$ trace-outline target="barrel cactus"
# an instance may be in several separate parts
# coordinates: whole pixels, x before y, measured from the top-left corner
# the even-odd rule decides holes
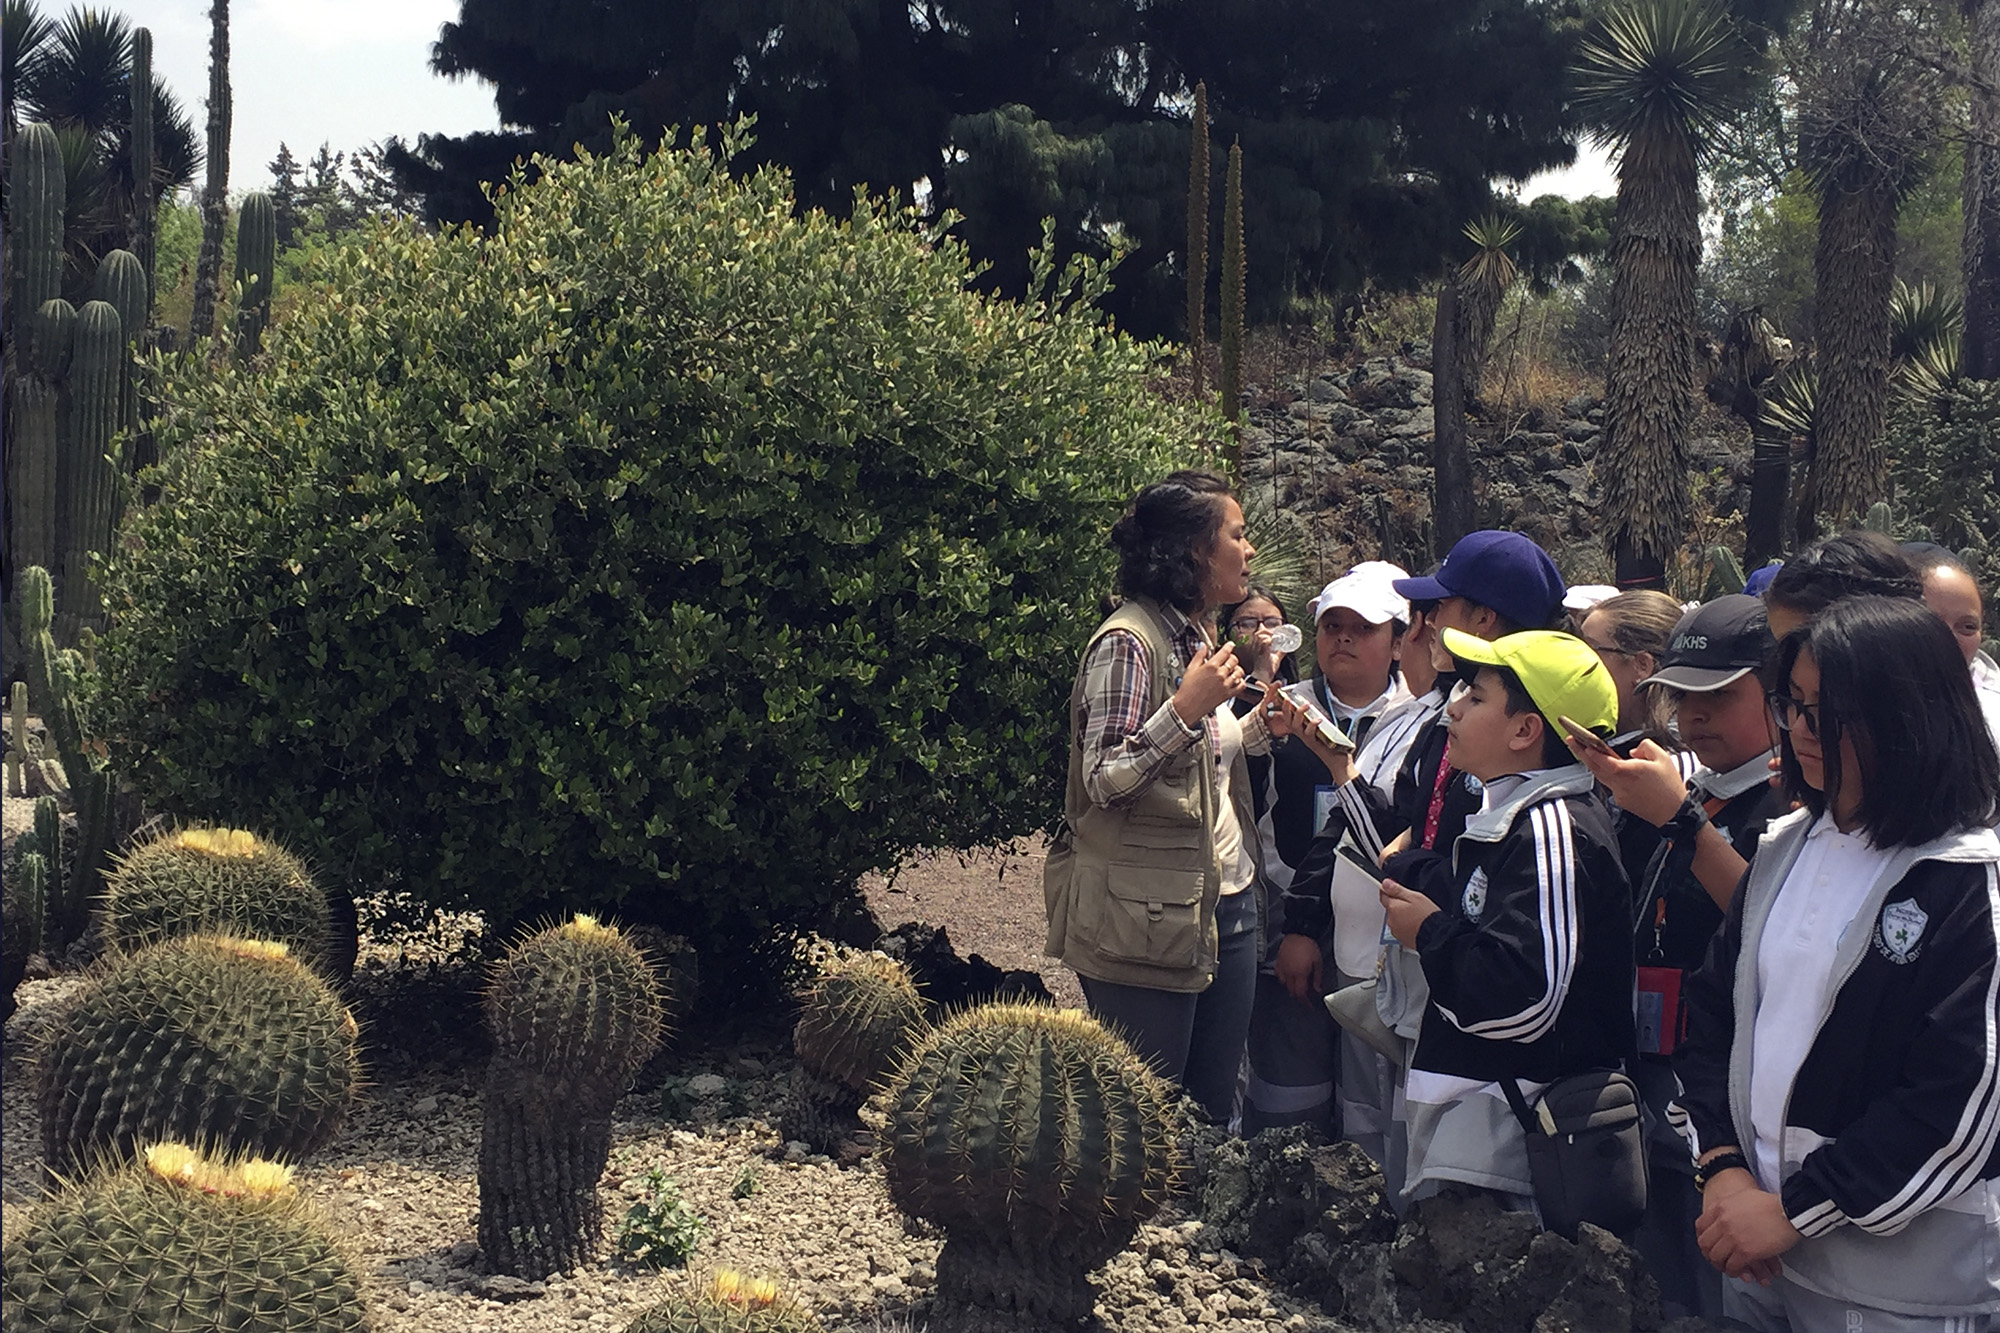
[[[326,973],[331,934],[328,899],[301,860],[269,840],[242,829],[189,827],[143,841],[117,860],[106,881],[98,918],[105,944],[122,952],[135,952],[168,939],[207,933],[280,941],[301,961]]]
[[[46,1160],[56,1171],[70,1170],[97,1154],[129,1157],[142,1142],[174,1138],[285,1159],[304,1157],[332,1138],[357,1090],[360,1074],[356,1023],[331,989],[278,943],[219,936],[201,936],[168,941],[112,963],[53,1024],[41,1053],[43,1142]]]
[[[3,1261],[6,1324],[56,1333],[88,1333],[112,1328],[140,1333],[204,1333],[225,1328],[251,1333],[328,1333],[369,1327],[356,1268],[291,1185],[289,1168],[267,1160],[204,1156],[175,1141],[149,1146],[142,1161],[100,1169],[60,1189],[8,1240]]]
[[[898,961],[879,954],[857,954],[835,961],[802,997],[793,1039],[799,1062],[780,1125],[785,1138],[802,1141],[820,1152],[831,1154],[859,1127],[857,1111],[924,1022],[924,1003],[908,970]]]
[[[523,940],[497,965],[486,995],[486,1015],[494,1046],[485,1093],[478,1173],[480,1192],[478,1239],[489,1265],[502,1272],[536,1279],[589,1262],[602,1235],[602,1208],[596,1185],[608,1159],[612,1111],[618,1096],[661,1039],[664,1024],[661,988],[645,956],[618,931],[585,915]]]
[[[706,1289],[690,1296],[674,1296],[645,1311],[625,1329],[625,1333],[820,1333],[822,1325],[807,1311],[781,1294],[775,1282],[765,1279],[747,1279],[733,1270],[718,1270]]]
[[[963,1012],[934,1029],[913,1050],[890,1081],[888,1141],[880,1152],[890,1195],[900,1210],[941,1227],[947,1237],[936,1267],[940,1307],[992,1307],[1062,1324],[1088,1317],[1096,1301],[1087,1274],[1125,1246],[1139,1225],[1165,1203],[1178,1173],[1173,1091],[1120,1039],[1087,1014],[1035,1004],[992,1004]]]

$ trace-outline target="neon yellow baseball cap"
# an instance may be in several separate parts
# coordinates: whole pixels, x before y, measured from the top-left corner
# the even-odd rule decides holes
[[[1511,669],[1559,738],[1565,734],[1557,719],[1564,715],[1605,737],[1615,732],[1618,717],[1617,689],[1595,650],[1575,636],[1558,631],[1538,630],[1521,631],[1490,641],[1447,627],[1441,632],[1445,648],[1458,661]]]

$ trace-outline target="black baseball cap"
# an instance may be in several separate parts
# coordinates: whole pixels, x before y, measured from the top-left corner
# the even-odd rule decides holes
[[[1663,657],[1661,669],[1640,684],[1659,684],[1683,691],[1706,692],[1720,689],[1760,667],[1773,641],[1762,600],[1740,593],[1716,598],[1685,614],[1675,627]]]
[[[1457,595],[1493,609],[1520,628],[1542,628],[1549,624],[1560,607],[1567,588],[1552,558],[1527,536],[1512,531],[1480,530],[1458,540],[1434,575],[1394,580],[1394,592],[1412,601],[1435,601]]]

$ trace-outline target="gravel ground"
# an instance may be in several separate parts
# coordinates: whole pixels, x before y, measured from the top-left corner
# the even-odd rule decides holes
[[[620,1329],[667,1290],[720,1266],[773,1277],[833,1329],[909,1332],[927,1328],[938,1239],[907,1229],[887,1198],[880,1172],[866,1156],[845,1165],[783,1143],[773,1125],[792,1062],[782,1031],[749,1029],[728,1034],[687,1033],[618,1106],[611,1159],[603,1180],[608,1234],[642,1190],[648,1169],[662,1169],[708,1224],[689,1274],[631,1270],[609,1260],[537,1285],[496,1282],[479,1271],[475,1234],[481,1069],[461,1051],[404,1048],[373,1052],[373,1083],[338,1138],[299,1173],[302,1187],[347,1241],[369,1283],[377,1327],[386,1333]],[[1222,1330],[1340,1330],[1317,1306],[1300,1303],[1233,1255],[1204,1244],[1200,1225],[1171,1209],[1101,1272],[1097,1327],[1122,1333],[1197,1325]],[[1078,1003],[1074,977],[1041,956],[1040,849],[1026,843],[981,853],[924,855],[864,891],[885,925],[914,920],[947,927],[957,952],[1040,972],[1062,1002]],[[43,1189],[31,1059],[34,1036],[78,979],[59,976],[27,983],[0,1050],[0,1198],[11,1230]],[[388,952],[372,943],[364,949],[357,1008],[383,1016],[373,1030],[411,1020],[448,1035],[474,1016],[471,970],[431,970],[420,947]],[[6,829],[20,826],[19,802],[8,799]]]

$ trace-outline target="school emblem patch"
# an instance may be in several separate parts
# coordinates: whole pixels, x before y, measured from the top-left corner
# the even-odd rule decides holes
[[[1488,898],[1488,879],[1483,867],[1475,868],[1464,890],[1462,900],[1463,912],[1467,919],[1477,922],[1483,913]]]
[[[1879,951],[1893,963],[1906,964],[1914,960],[1920,952],[1921,938],[1928,921],[1928,915],[1910,899],[1884,905],[1874,940]]]

